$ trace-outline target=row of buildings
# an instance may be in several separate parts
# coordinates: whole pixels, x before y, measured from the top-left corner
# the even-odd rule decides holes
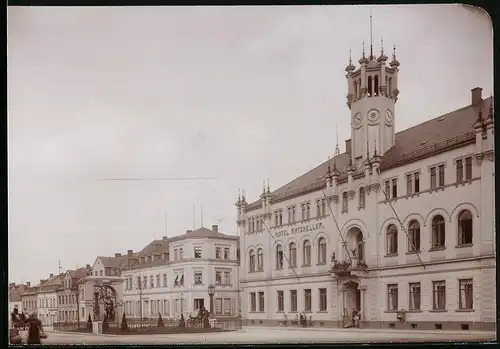
[[[153,241],[137,253],[130,249],[125,254],[117,253],[112,257],[97,256],[93,264],[80,268],[55,275],[50,273],[49,278],[40,280],[36,285],[20,285],[10,284],[9,289],[9,302],[10,312],[16,307],[26,314],[36,313],[44,325],[51,325],[56,322],[66,322],[85,321],[89,315],[94,318],[95,297],[98,296],[101,319],[108,303],[112,303],[115,314],[115,321],[119,320],[124,312],[130,318],[147,318],[156,317],[160,314],[165,317],[177,317],[182,313],[193,316],[203,307],[210,309],[209,285],[214,285],[213,308],[215,315],[224,316],[236,316],[239,300],[238,276],[239,253],[239,240],[237,236],[223,234],[218,231],[218,226],[214,225],[211,229],[203,228],[187,231],[183,235]]]
[[[84,319],[92,311],[96,285],[113,285],[114,301],[120,312],[132,317],[172,316],[209,306],[208,285],[215,284],[214,307],[215,315],[234,315],[240,312],[247,325],[276,325],[285,318],[291,319],[302,312],[321,326],[341,326],[344,318],[358,311],[362,327],[437,329],[494,329],[496,302],[495,256],[494,143],[493,98],[482,98],[481,88],[471,89],[471,101],[461,108],[397,133],[395,127],[398,118],[395,107],[399,96],[399,64],[394,51],[391,62],[382,51],[378,57],[363,53],[357,68],[350,61],[346,68],[347,100],[351,121],[351,138],[346,141],[346,152],[340,153],[338,143],[333,154],[325,153],[326,162],[273,191],[268,184],[256,198],[248,202],[244,191],[236,203],[238,235],[234,236],[221,234],[216,226],[189,231],[179,236],[155,240],[139,252],[130,251],[110,257],[98,257],[92,266],[52,276],[34,286],[28,285],[20,297],[23,311],[38,313],[46,324],[59,320]]]

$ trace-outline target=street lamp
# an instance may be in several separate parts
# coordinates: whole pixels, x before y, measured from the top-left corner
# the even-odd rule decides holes
[[[213,317],[214,310],[213,307],[213,297],[215,293],[215,286],[212,284],[211,283],[208,287],[208,292],[210,299],[210,316]]]
[[[181,313],[183,313],[183,303],[184,297],[183,299],[184,294],[182,291],[180,295],[181,299],[180,297],[181,305]]]

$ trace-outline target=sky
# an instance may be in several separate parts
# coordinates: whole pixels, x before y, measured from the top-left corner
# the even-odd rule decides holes
[[[219,223],[219,232],[236,235],[236,202],[239,188],[245,188],[249,203],[259,197],[263,181],[269,179],[272,191],[328,159],[334,153],[338,126],[341,152],[345,149],[344,141],[350,138],[350,112],[346,105],[347,85],[344,72],[351,50],[354,63],[360,58],[363,40],[367,51],[370,43],[370,8],[373,16],[373,48],[378,56],[383,37],[385,54],[391,56],[393,44],[400,64],[399,97],[394,118],[398,131],[470,104],[470,89],[482,86],[485,98],[493,91],[492,22],[487,14],[454,5],[393,6],[141,7],[8,7],[8,167],[9,281],[35,283],[53,273],[94,263],[96,257],[142,250],[151,240],[176,235],[201,226],[201,202],[204,227]],[[107,178],[157,178],[161,177],[212,178],[203,180],[137,181],[103,181]]]

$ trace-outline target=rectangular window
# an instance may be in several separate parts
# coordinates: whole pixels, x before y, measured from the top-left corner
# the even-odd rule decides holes
[[[216,316],[217,315],[222,315],[222,298],[216,298],[215,300],[215,304],[214,308]]]
[[[222,258],[221,249],[220,247],[216,247],[215,252],[215,257],[216,259],[220,259]]]
[[[282,226],[283,225],[283,221],[282,210],[281,208],[278,212],[279,218],[279,226]]]
[[[220,271],[216,271],[215,276],[215,283],[220,285],[222,282],[222,272]]]
[[[178,259],[178,249],[174,249],[174,260],[177,261]]]
[[[390,188],[390,182],[391,181],[387,180],[385,182],[385,194],[386,200],[389,200],[390,198],[390,193],[391,195]]]
[[[433,284],[433,309],[436,310],[445,310],[446,308],[446,286],[445,281],[434,281]]]
[[[231,276],[229,271],[225,271],[224,274],[224,284],[227,285],[231,285]]]
[[[306,219],[309,220],[310,218],[310,203],[307,203],[306,206]]]
[[[436,189],[437,185],[436,176],[436,167],[432,167],[430,170],[430,189]]]
[[[275,225],[276,227],[280,225],[279,224],[278,211],[275,211]]]
[[[411,195],[413,191],[413,185],[412,176],[413,175],[409,174],[407,176],[406,174],[407,182],[407,195]]]
[[[288,207],[288,224],[292,223],[292,207]]]
[[[396,284],[389,284],[388,287],[388,310],[390,311],[394,311],[398,310],[398,285]]]
[[[319,291],[319,311],[327,311],[327,289],[325,288],[320,288]]]
[[[146,289],[148,287],[147,276],[144,276],[143,279],[143,288]]]
[[[326,201],[327,200],[323,199],[321,201],[322,208],[321,209],[322,216],[326,216]]]
[[[463,168],[463,160],[460,159],[456,161],[456,181],[458,182],[462,182],[463,180],[463,173],[464,175]]]
[[[307,311],[311,311],[312,307],[311,296],[311,289],[305,289],[304,292],[304,310]]]
[[[316,203],[317,217],[321,217],[322,216],[321,211],[321,200],[317,200]]]
[[[251,312],[255,312],[256,310],[256,294],[255,292],[251,292],[250,295],[250,310]]]
[[[420,283],[409,283],[409,310],[420,310],[421,298],[420,287]]]
[[[282,290],[278,290],[280,291],[277,291],[277,296],[278,306],[277,311],[279,312],[283,312],[284,310],[284,294]]]
[[[445,185],[445,169],[444,165],[440,165],[438,166],[439,172],[439,187],[441,187]]]
[[[297,311],[297,290],[290,290],[290,311],[295,312]]]
[[[392,180],[392,198],[396,198],[398,197],[397,186],[397,179],[395,178],[393,179]]]
[[[163,274],[163,287],[168,287],[167,280],[167,274]]]
[[[347,192],[344,192],[342,195],[342,211],[343,213],[347,213],[348,211],[348,196]]]
[[[201,246],[198,246],[194,247],[194,258],[200,259],[201,257],[202,259],[202,250]]]
[[[230,255],[230,249],[228,248],[224,248],[223,252],[224,254],[224,260],[228,260]]]
[[[158,273],[156,276],[156,287],[159,288],[160,288],[160,276]]]
[[[467,180],[471,180],[472,178],[472,157],[467,157],[465,160],[465,179]]]
[[[154,288],[154,277],[152,276],[149,277],[150,281],[150,288]]]
[[[466,310],[472,310],[473,308],[473,280],[471,279],[461,279],[463,280],[459,280],[459,309]]]
[[[259,302],[259,312],[264,312],[265,307],[264,296],[264,292],[258,292]]]
[[[296,205],[292,206],[292,223],[295,223],[295,219],[296,215],[295,216],[296,212],[296,206],[294,206]]]
[[[203,282],[202,272],[201,271],[198,271],[194,272],[194,281],[195,285],[201,285]]]
[[[420,186],[419,177],[420,173],[419,172],[415,172],[417,173],[414,173],[414,191],[415,193],[419,193],[420,191]]]

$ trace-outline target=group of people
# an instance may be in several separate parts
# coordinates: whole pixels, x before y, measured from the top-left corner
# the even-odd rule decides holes
[[[310,316],[308,320],[307,317],[304,312],[299,314],[295,314],[295,318],[296,319],[292,320],[292,325],[296,325],[300,327],[312,327],[313,323],[312,316]],[[285,312],[284,317],[282,324],[285,328],[286,327],[288,326],[288,317],[286,313]]]
[[[27,319],[24,313],[19,314],[16,307],[11,314],[12,327],[10,333],[10,340],[11,344],[37,344],[41,344],[41,339],[48,337],[45,333],[40,320],[38,319],[36,314],[31,314]],[[26,329],[24,328],[28,327],[28,333],[27,338],[25,343],[20,333],[21,328]]]
[[[360,313],[358,310],[354,309],[353,308],[352,312],[350,316],[348,310],[344,308],[343,316],[344,328],[354,327],[355,328],[359,328],[360,317]]]

